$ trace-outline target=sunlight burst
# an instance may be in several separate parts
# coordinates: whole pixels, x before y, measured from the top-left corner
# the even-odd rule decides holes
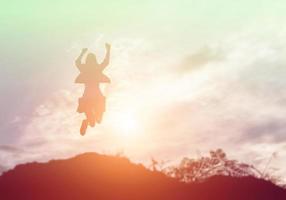
[[[139,125],[138,121],[136,117],[133,113],[124,113],[119,116],[118,117],[115,124],[114,125],[115,128],[120,135],[126,136],[130,136],[136,134],[139,130]]]

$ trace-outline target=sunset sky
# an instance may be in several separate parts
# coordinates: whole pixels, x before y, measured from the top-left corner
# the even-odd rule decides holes
[[[169,162],[175,161],[185,156],[195,157],[203,155],[212,149],[221,148],[232,158],[255,165],[263,171],[273,152],[274,156],[268,171],[281,176],[286,180],[286,73],[286,0],[244,0],[238,1],[216,0],[181,0],[133,1],[129,0],[81,1],[77,0],[47,1],[2,1],[0,8],[0,64],[1,68],[0,101],[1,110],[0,119],[0,165],[10,168],[19,163],[34,161],[46,161],[53,158],[62,158],[88,151],[110,154],[122,152],[133,161],[148,163],[151,157]],[[111,79],[111,84],[102,87],[107,98],[107,110],[101,125],[89,129],[85,137],[80,136],[79,129],[83,116],[76,112],[77,100],[82,94],[83,86],[74,84],[74,80],[78,73],[74,63],[82,48],[86,47],[102,59],[105,53],[104,42],[112,43],[110,66],[104,71]]]

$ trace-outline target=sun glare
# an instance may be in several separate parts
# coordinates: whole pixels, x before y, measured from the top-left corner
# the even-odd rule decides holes
[[[139,125],[138,121],[136,117],[133,113],[124,113],[118,117],[115,124],[114,123],[115,128],[120,135],[129,136],[136,134],[139,130]]]

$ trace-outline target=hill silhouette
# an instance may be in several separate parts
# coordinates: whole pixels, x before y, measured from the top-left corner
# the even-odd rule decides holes
[[[16,166],[13,170],[3,173],[0,179],[0,199],[5,200],[106,200],[193,200],[286,200],[286,191],[270,182],[252,177],[243,177],[239,178],[223,176],[214,176],[201,183],[182,183],[159,172],[146,169],[143,165],[131,163],[128,159],[120,157],[102,155],[95,153],[85,153],[69,159],[63,160],[53,160],[47,163],[31,163]]]

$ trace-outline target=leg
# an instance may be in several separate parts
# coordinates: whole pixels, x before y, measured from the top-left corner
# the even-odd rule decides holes
[[[82,121],[82,124],[80,129],[80,133],[83,137],[85,135],[88,125],[88,120],[86,119]]]
[[[82,123],[81,127],[80,132],[82,136],[85,135],[88,125],[90,125],[92,128],[95,124],[94,114],[91,112],[85,112],[86,118],[86,119],[82,121]]]
[[[95,120],[95,116],[93,112],[94,111],[88,111],[90,112],[86,112],[86,115],[88,123],[91,127],[94,127],[96,122]]]
[[[100,99],[99,97],[96,107],[95,108],[94,114],[95,112],[95,118],[98,123],[101,123],[102,119],[105,109],[105,97],[103,96],[102,95]]]
[[[102,120],[103,112],[96,112],[95,114],[95,118],[97,122],[97,123],[101,123]]]

